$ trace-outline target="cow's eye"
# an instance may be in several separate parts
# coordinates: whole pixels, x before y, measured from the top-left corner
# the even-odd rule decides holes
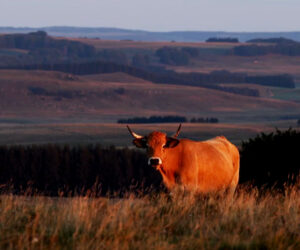
[[[165,144],[161,147],[166,148],[167,148],[167,144]]]

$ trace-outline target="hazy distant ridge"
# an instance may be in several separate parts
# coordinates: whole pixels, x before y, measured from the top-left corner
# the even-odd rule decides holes
[[[54,27],[42,27],[38,28],[22,27],[0,27],[0,33],[23,33],[32,32],[40,30],[46,31],[49,35],[56,36],[81,37],[97,38],[113,40],[123,40],[152,41],[168,41],[189,42],[204,41],[211,37],[231,37],[238,38],[241,42],[256,38],[264,38],[283,37],[295,40],[300,42],[300,31],[294,32],[237,32],[195,31],[183,31],[161,32],[152,32],[140,30],[133,30],[114,28],[104,28],[100,27],[98,28],[76,27],[52,26]]]

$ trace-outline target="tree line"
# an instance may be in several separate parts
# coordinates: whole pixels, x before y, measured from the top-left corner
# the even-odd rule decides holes
[[[273,86],[285,88],[295,88],[295,85],[294,80],[292,76],[288,74],[283,74],[281,75],[271,75],[253,76],[249,76],[245,77],[246,84],[247,83],[255,83],[261,85],[269,86]]]
[[[42,193],[48,195],[68,195],[85,194],[91,190],[98,195],[114,194],[121,195],[129,191],[138,192],[148,192],[152,190],[164,190],[160,174],[155,169],[148,166],[146,154],[142,151],[125,148],[119,149],[112,147],[103,147],[99,145],[85,145],[77,146],[49,144],[45,145],[7,146],[0,146],[0,192],[12,192],[16,194],[23,194],[29,189],[33,192]],[[261,133],[254,138],[243,142],[240,150],[241,156],[240,183],[250,183],[258,187],[273,187],[282,188],[285,182],[294,183],[299,175],[300,166],[298,156],[300,145],[300,132],[290,129],[286,131],[277,131],[269,134]]]
[[[55,56],[66,57],[76,57],[81,58],[94,56],[96,49],[92,46],[82,43],[75,41],[71,41],[64,39],[55,39],[48,36],[46,32],[41,31],[24,34],[12,34],[4,35],[0,36],[0,48],[14,48],[18,49],[29,50],[31,54],[43,56],[41,55],[51,54]]]
[[[253,44],[247,45],[237,46],[233,48],[233,52],[235,55],[244,56],[258,56],[270,54],[279,54],[289,56],[299,56],[300,54],[300,43],[289,39],[281,38],[271,38],[269,39],[256,39],[250,40],[247,42],[252,43],[267,43],[264,45]],[[269,43],[273,43],[274,44],[267,45],[265,45]]]
[[[125,119],[120,119],[116,122],[118,123],[123,124],[138,124],[157,123],[184,123],[188,121],[186,117],[180,116],[151,116],[149,117],[136,117]]]
[[[195,117],[191,118],[190,122],[193,123],[218,123],[219,121],[219,119],[214,117],[208,117],[204,118],[202,117],[198,118]]]
[[[273,38],[263,38],[265,39],[261,38],[251,39],[245,42],[250,43],[265,43],[270,44],[268,43],[281,44],[293,44],[297,43],[297,42],[291,39],[289,39],[282,37],[276,38],[277,37]]]
[[[212,117],[205,117],[207,118],[200,117],[198,118],[194,117],[189,120],[185,117],[181,116],[151,116],[149,117],[136,117],[125,119],[120,119],[116,122],[122,124],[138,124],[157,123],[184,123],[188,122],[195,123],[217,123],[220,121],[216,118]]]
[[[222,38],[218,37],[213,37],[209,38],[205,41],[208,42],[219,42],[223,43],[221,42],[232,43],[239,43],[239,40],[236,38],[226,37]]]
[[[249,76],[246,74],[233,73],[226,71],[220,71],[208,73],[179,73],[169,70],[153,69],[150,71],[126,65],[100,61],[89,61],[83,62],[41,64],[15,65],[9,66],[2,66],[0,69],[12,69],[35,70],[43,70],[58,71],[80,75],[106,73],[123,72],[127,74],[160,84],[173,84],[202,87],[238,94],[250,96],[259,96],[258,90],[246,87],[238,88],[240,87],[230,87],[217,85],[220,83],[250,83],[288,88],[294,88],[295,85],[293,77],[287,74],[277,75],[253,76]]]
[[[43,31],[39,31],[26,34],[16,34],[0,35],[0,49],[17,49],[26,50],[28,53],[17,53],[10,56],[1,56],[1,65],[21,64],[19,65],[34,63],[56,63],[62,61],[74,61],[84,59],[100,60],[110,62],[114,62],[122,64],[128,64],[129,61],[126,55],[123,51],[114,49],[105,49],[97,51],[95,47],[81,42],[64,39],[55,39],[47,35],[47,33]]]

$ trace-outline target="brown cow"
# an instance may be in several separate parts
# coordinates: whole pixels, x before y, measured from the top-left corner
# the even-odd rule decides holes
[[[164,133],[155,131],[146,136],[142,136],[135,133],[127,126],[128,130],[134,138],[133,144],[139,148],[143,148],[147,149],[148,159],[148,164],[156,168],[161,174],[165,184],[170,190],[178,184],[189,190],[201,193],[213,192],[227,190],[233,194],[238,183],[239,177],[239,150],[223,136],[216,137],[206,141],[195,141],[187,139],[177,139],[181,128],[181,123],[174,137],[169,137]]]

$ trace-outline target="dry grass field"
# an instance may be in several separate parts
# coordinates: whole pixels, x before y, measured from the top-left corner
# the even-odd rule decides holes
[[[106,40],[87,38],[64,38],[62,39],[67,39],[84,43],[94,46],[97,49],[126,49],[130,48],[141,49],[148,49],[155,50],[159,48],[161,48],[165,46],[172,47],[183,47],[206,48],[231,48],[235,46],[235,44],[231,43],[216,43],[210,42],[212,43],[196,42],[167,42],[169,41],[152,42],[138,41],[124,40],[120,41],[116,40]]]
[[[299,185],[292,187],[287,187],[284,193],[278,193],[274,191],[267,191],[259,193],[257,189],[248,187],[240,187],[234,198],[210,196],[202,197],[174,192],[171,197],[163,193],[139,197],[128,194],[127,198],[120,199],[106,198],[93,198],[91,193],[90,197],[51,198],[40,196],[24,196],[4,195],[0,196],[0,249],[7,249],[166,249],[300,249],[300,200]]]
[[[249,75],[278,74],[290,74],[294,76],[297,82],[300,82],[300,57],[298,56],[271,55],[259,56],[252,56],[248,57],[229,55],[224,56],[220,55],[210,55],[202,58],[202,60],[198,60],[191,65],[185,66],[168,66],[168,69],[174,70],[178,72],[193,72],[208,73],[212,71],[219,70],[227,70],[231,72],[244,73],[248,73]]]

